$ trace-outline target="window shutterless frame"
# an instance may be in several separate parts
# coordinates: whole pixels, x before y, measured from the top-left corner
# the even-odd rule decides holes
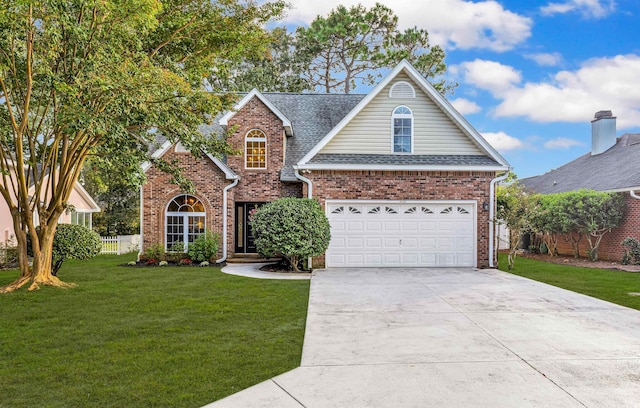
[[[165,213],[165,250],[169,251],[174,244],[181,242],[184,244],[184,250],[187,251],[189,243],[193,242],[197,237],[205,232],[206,220],[206,212],[202,203],[199,199],[194,196],[185,194],[181,194],[173,198],[168,204]]]
[[[403,105],[397,106],[399,107],[394,108],[391,119],[391,139],[392,147],[391,149],[393,153],[413,153],[414,127],[414,119],[411,109]]]
[[[246,134],[244,146],[245,148],[245,169],[258,169],[263,170],[267,168],[267,142],[265,133],[261,130],[257,129],[252,129]]]

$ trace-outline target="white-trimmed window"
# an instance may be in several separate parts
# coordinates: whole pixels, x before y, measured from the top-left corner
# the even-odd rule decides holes
[[[266,169],[266,136],[264,132],[258,129],[253,129],[249,131],[245,137],[245,168],[250,169]]]
[[[187,250],[189,243],[193,242],[197,237],[205,232],[206,218],[206,214],[204,206],[200,200],[192,195],[183,194],[173,198],[167,205],[165,223],[165,249],[170,251],[175,243],[184,243],[184,250]]]
[[[80,210],[76,210],[71,212],[71,224],[82,225],[90,229],[92,228],[92,212],[84,212]]]
[[[392,123],[393,153],[412,153],[413,137],[413,115],[411,110],[405,106],[399,106],[394,109],[392,117]]]

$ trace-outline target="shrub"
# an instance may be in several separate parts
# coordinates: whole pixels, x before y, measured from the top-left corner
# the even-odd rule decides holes
[[[149,260],[153,259],[157,260],[160,259],[164,256],[165,250],[164,252],[164,247],[161,243],[157,243],[155,244],[149,245],[145,250],[143,255],[145,259],[149,259]]]
[[[82,225],[68,224],[61,224],[57,226],[54,237],[52,259],[52,274],[55,276],[65,260],[69,259],[84,260],[92,258],[99,254],[102,248],[102,242],[98,233]]]
[[[640,242],[635,238],[629,237],[623,240],[622,244],[625,248],[625,253],[623,256],[622,263],[626,265],[631,264],[640,265]]]
[[[187,258],[184,258],[179,261],[179,265],[183,265],[185,266],[192,265],[192,260]]]
[[[150,266],[152,265],[156,265],[158,264],[158,260],[153,258],[151,258],[146,261],[146,265]]]
[[[168,262],[166,261],[161,261],[160,263],[159,261],[159,266],[163,267],[164,266],[168,266]]]
[[[136,266],[137,262],[136,264],[136,261],[129,261],[127,264],[127,265],[132,266]]]
[[[320,255],[325,252],[328,247],[330,239],[330,225],[318,201],[311,199],[283,198],[267,204],[256,211],[249,220],[255,236],[255,242],[258,252],[268,257],[280,255],[287,259],[294,271],[299,271],[298,265],[301,260],[307,257]]]
[[[210,265],[208,261],[204,261],[200,263],[199,266],[204,267],[205,267]]]
[[[218,242],[220,241],[220,237],[218,234],[214,234],[207,230],[205,233],[196,238],[193,242],[189,244],[188,250],[188,254],[191,260],[198,262],[208,261],[216,255],[218,250]]]

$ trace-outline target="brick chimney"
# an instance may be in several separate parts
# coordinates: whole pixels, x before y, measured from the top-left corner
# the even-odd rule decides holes
[[[616,117],[613,116],[611,110],[603,111],[595,112],[595,118],[591,121],[592,127],[592,148],[591,155],[595,155],[603,153],[616,144]]]

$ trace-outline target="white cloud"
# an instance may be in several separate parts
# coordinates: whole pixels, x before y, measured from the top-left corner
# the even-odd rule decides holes
[[[560,53],[554,52],[556,53],[546,53],[524,54],[525,58],[531,59],[539,65],[542,66],[556,66],[562,62],[562,57]]]
[[[512,49],[531,36],[532,19],[505,9],[499,2],[492,0],[474,2],[467,0],[434,0],[426,1],[404,0],[289,0],[293,7],[284,22],[295,24],[308,24],[318,15],[326,15],[339,4],[349,7],[360,3],[369,8],[379,2],[392,9],[398,17],[400,28],[418,27],[428,30],[432,44],[450,48],[470,49],[475,48],[488,49],[501,52]]]
[[[544,122],[586,122],[592,119],[595,112],[601,110],[612,110],[617,117],[618,128],[626,128],[640,125],[640,55],[629,54],[616,56],[611,58],[598,58],[587,61],[577,71],[559,71],[549,83],[527,83],[520,87],[516,86],[497,88],[497,96],[503,99],[496,109],[496,116],[503,117],[523,116],[535,121]]]
[[[571,12],[577,12],[588,18],[603,18],[615,11],[615,4],[614,0],[570,0],[560,3],[550,3],[540,8],[543,15],[565,14]]]
[[[464,115],[477,113],[481,111],[481,107],[474,102],[465,98],[458,98],[450,101],[450,102],[458,112],[464,116]]]
[[[521,73],[512,67],[497,62],[477,59],[475,60],[450,67],[450,72],[463,78],[464,82],[488,91],[496,97],[511,89],[516,85],[520,83],[522,79]]]
[[[496,150],[503,151],[519,149],[525,147],[522,141],[501,131],[500,132],[495,133],[487,132],[481,134]]]
[[[584,144],[576,140],[565,138],[560,137],[555,139],[550,140],[544,143],[544,147],[548,149],[567,149],[578,146],[583,146]]]

